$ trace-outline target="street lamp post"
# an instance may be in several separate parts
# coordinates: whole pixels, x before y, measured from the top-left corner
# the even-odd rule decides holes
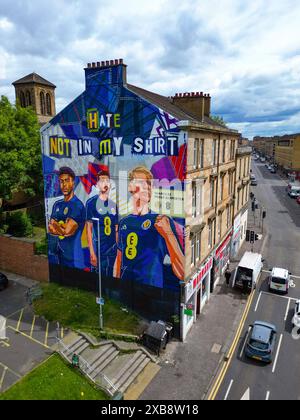
[[[97,226],[98,246],[98,270],[99,290],[99,298],[100,302],[99,307],[99,322],[100,328],[102,331],[103,327],[103,323],[102,304],[102,281],[101,264],[100,245],[100,239],[101,241],[100,232],[100,219],[98,218],[93,218],[92,220],[97,222]]]

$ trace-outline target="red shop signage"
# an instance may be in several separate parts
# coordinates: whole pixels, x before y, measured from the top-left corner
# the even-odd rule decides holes
[[[200,270],[194,277],[193,280],[193,289],[195,290],[199,284],[200,283],[201,283],[203,279],[207,274],[212,267],[213,263],[213,258],[210,258],[210,259]]]
[[[216,251],[216,258],[222,257],[221,256],[221,255],[229,243],[231,239],[232,236],[232,232],[231,232],[220,246]]]

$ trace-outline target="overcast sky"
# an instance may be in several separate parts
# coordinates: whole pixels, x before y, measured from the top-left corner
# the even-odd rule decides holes
[[[32,72],[36,72],[56,85],[57,112],[84,90],[84,68],[88,62],[122,58],[128,66],[128,82],[167,96],[180,92],[203,91],[212,95],[212,113],[223,117],[230,127],[237,129],[245,136],[251,138],[256,135],[271,135],[300,132],[300,0],[126,0],[0,0],[0,95],[7,95],[11,101],[15,100],[12,82]]]

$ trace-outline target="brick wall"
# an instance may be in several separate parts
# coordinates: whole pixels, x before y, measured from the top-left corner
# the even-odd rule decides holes
[[[0,269],[21,275],[38,281],[45,282],[49,282],[49,276],[48,261],[47,257],[35,255],[35,245],[33,240],[14,238],[7,235],[0,235]]]

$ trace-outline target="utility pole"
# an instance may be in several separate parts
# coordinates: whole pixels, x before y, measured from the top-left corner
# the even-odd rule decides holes
[[[99,322],[100,330],[104,329],[103,328],[103,322],[102,303],[102,282],[101,263],[101,250],[100,243],[101,239],[100,232],[100,219],[98,218],[93,218],[92,220],[97,222],[97,226],[98,246],[98,272],[99,292],[99,318]]]

